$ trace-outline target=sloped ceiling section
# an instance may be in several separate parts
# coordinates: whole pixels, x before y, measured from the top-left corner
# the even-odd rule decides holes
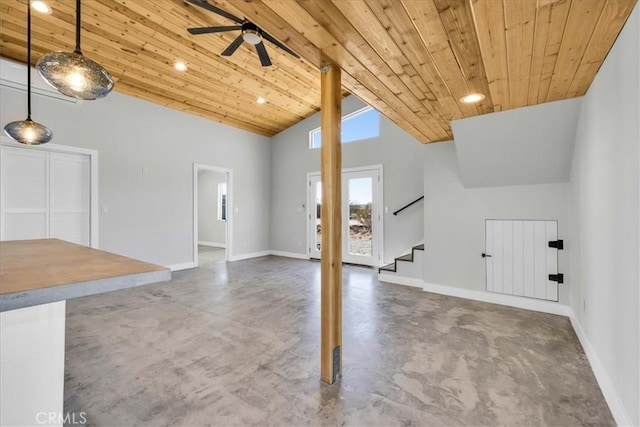
[[[332,62],[343,69],[343,88],[370,104],[422,143],[452,139],[450,121],[580,96],[585,93],[637,0],[205,0],[239,17],[247,18],[300,54],[299,60],[268,44],[273,67],[262,67],[252,46],[243,45],[230,58],[219,55],[238,36],[237,32],[193,36],[185,30],[189,27],[229,25],[234,23],[185,0],[87,0],[83,2],[83,52],[103,65],[118,79],[115,90],[270,137],[320,110],[320,66]],[[34,14],[34,59],[52,50],[73,50],[74,1],[49,1],[54,10],[51,15]],[[25,62],[25,13],[27,0],[0,0],[0,55]],[[482,92],[487,98],[475,105],[461,104],[458,99],[472,92]],[[175,60],[186,61],[190,70],[180,74],[172,68]],[[256,97],[265,97],[267,104],[256,106]]]
[[[465,187],[487,187],[565,182],[569,181],[576,131],[581,107],[582,97],[465,119],[453,121],[452,125],[459,166],[460,176]]]

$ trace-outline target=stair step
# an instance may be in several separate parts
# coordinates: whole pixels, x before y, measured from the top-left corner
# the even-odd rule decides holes
[[[424,252],[425,248],[424,244],[419,244],[421,245],[414,246],[413,249],[418,250],[423,250]]]
[[[383,271],[387,271],[396,272],[396,267],[395,262],[381,267],[379,268],[379,272]]]
[[[396,261],[402,261],[413,262],[413,258],[412,254],[408,254],[396,258]]]

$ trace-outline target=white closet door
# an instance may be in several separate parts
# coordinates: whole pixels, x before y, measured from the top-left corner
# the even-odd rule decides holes
[[[1,240],[16,240],[46,238],[49,234],[48,209],[49,202],[48,191],[48,152],[9,147],[2,147],[1,178],[2,191],[1,196]]]
[[[88,246],[90,245],[90,220],[91,164],[89,155],[77,153],[63,153],[41,149],[1,146],[0,191],[0,240],[15,240],[49,238],[56,238]]]
[[[549,274],[558,274],[557,249],[549,246],[549,242],[557,240],[557,221],[490,220],[486,220],[486,269],[487,290],[500,293],[557,301],[558,297],[558,283],[549,279]]]
[[[74,243],[89,246],[90,242],[90,218],[89,214],[90,198],[90,160],[88,155],[59,153],[53,152],[50,156],[50,237],[57,238]]]

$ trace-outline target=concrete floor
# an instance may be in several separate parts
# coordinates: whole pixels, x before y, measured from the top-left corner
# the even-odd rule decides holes
[[[225,262],[226,250],[223,248],[219,248],[200,245],[198,247],[198,265],[203,266],[210,263],[217,262]]]
[[[174,281],[68,301],[65,412],[85,412],[89,425],[201,426],[206,425],[411,425],[430,426],[615,425],[582,350],[567,318],[431,294],[412,288],[379,283],[373,270],[350,267],[344,268],[343,380],[331,387],[319,382],[320,263],[274,257],[266,257],[231,263],[211,262],[196,270],[174,273]]]

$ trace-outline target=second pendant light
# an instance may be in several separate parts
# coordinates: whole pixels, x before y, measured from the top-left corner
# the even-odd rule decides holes
[[[41,57],[37,63],[36,68],[44,80],[64,95],[84,100],[93,100],[104,97],[113,89],[114,83],[113,79],[107,70],[94,61],[82,55],[80,44],[81,28],[81,0],[76,0],[76,46],[74,52],[52,52]]]

